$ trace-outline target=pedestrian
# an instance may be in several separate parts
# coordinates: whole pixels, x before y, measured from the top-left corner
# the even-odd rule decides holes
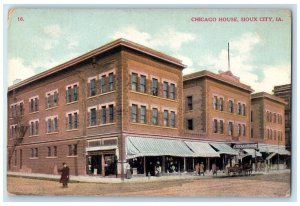
[[[196,175],[199,175],[200,173],[200,166],[198,162],[195,166],[195,171]]]
[[[66,163],[63,163],[63,168],[58,171],[61,172],[60,184],[61,183],[63,184],[63,188],[67,188],[68,187],[69,175],[69,168]]]
[[[212,171],[213,175],[216,174],[217,176],[217,168],[215,163],[213,163],[212,166]]]
[[[202,173],[204,177],[204,165],[202,161],[199,168],[200,172],[200,177],[201,175]]]

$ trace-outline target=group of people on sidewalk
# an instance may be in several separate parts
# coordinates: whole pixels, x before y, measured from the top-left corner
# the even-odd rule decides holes
[[[196,174],[201,176],[202,174],[204,177],[205,173],[205,167],[202,161],[200,164],[198,162],[195,166],[195,170]],[[212,170],[211,170],[213,175],[214,175],[216,174],[217,176],[217,168],[215,163],[213,163],[212,166]]]

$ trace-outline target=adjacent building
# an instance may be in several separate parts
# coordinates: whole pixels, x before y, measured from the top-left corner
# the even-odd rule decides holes
[[[274,95],[284,99],[287,104],[285,106],[285,139],[286,149],[290,151],[291,151],[291,104],[292,100],[291,95],[291,84],[289,84],[285,85],[275,86],[273,90]]]

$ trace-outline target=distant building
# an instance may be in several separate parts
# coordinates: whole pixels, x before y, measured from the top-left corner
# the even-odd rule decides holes
[[[274,95],[279,97],[285,100],[286,104],[287,103],[285,107],[285,142],[287,150],[291,151],[291,100],[292,102],[291,93],[291,84],[289,84],[285,85],[275,86],[273,90]]]

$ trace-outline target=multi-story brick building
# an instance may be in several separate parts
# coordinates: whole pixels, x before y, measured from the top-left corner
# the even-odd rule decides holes
[[[285,117],[284,113],[286,104],[284,100],[278,97],[269,94],[264,92],[260,92],[251,95],[251,106],[252,104],[251,113],[251,122],[252,126],[251,131],[251,139],[259,143],[259,150],[264,153],[266,153],[265,159],[270,160],[277,165],[277,163],[279,160],[279,155],[284,156],[289,154],[289,152],[285,150]],[[278,155],[275,157],[276,153]]]
[[[286,104],[287,103],[285,107],[285,139],[286,149],[290,151],[291,151],[291,100],[292,102],[291,93],[291,84],[289,84],[285,85],[275,86],[273,90],[274,95],[279,97],[285,100]]]
[[[182,131],[182,71],[185,66],[179,60],[132,42],[123,39],[119,39],[53,68],[18,83],[8,88],[8,163],[10,171],[24,171],[38,173],[56,174],[57,168],[61,166],[62,162],[66,162],[70,167],[71,174],[76,175],[96,174],[103,175],[122,174],[127,153],[125,145],[127,140],[133,136],[157,138],[179,138]],[[150,160],[148,168],[153,165]]]
[[[184,83],[184,135],[191,138],[200,139],[203,141],[220,142],[227,143],[222,145],[224,146],[233,143],[247,143],[251,142],[250,135],[250,113],[251,103],[250,98],[252,91],[251,87],[240,82],[238,77],[235,76],[229,71],[224,72],[217,74],[205,70],[187,75],[183,77]],[[231,155],[235,154],[233,151],[224,151],[224,154]],[[222,167],[227,160],[223,160]]]

